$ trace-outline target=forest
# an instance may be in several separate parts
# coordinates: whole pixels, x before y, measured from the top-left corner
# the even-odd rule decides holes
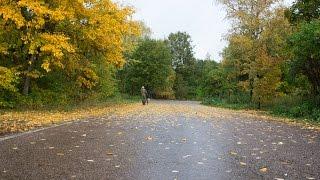
[[[77,0],[79,1],[62,0],[58,1],[10,0],[0,0],[0,109],[38,108],[73,105],[88,101],[102,102],[117,96],[139,96],[141,86],[145,86],[151,97],[157,99],[198,100],[207,105],[239,109],[257,109],[266,111],[276,115],[310,120],[316,122],[320,121],[320,0],[297,0],[289,7],[283,5],[280,0],[251,1],[229,0],[218,0],[227,11],[227,19],[232,22],[232,27],[225,38],[229,43],[221,53],[222,59],[219,63],[209,56],[205,59],[195,59],[192,37],[186,32],[173,32],[165,39],[152,39],[152,30],[142,22],[134,20],[132,16],[135,12],[133,8],[120,5],[110,0],[90,1]]]

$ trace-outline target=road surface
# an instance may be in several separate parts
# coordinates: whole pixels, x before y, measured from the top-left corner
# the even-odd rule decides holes
[[[187,179],[276,179],[320,179],[320,147],[319,130],[271,120],[255,115],[251,115],[241,112],[203,106],[196,102],[162,101],[156,101],[147,106],[135,104],[101,117],[91,118],[35,132],[2,138],[0,142],[0,179],[139,179],[172,180]]]

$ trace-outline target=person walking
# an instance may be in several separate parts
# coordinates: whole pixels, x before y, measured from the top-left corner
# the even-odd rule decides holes
[[[142,86],[141,91],[142,104],[145,105],[147,102],[148,104],[147,99],[147,91],[144,86]]]

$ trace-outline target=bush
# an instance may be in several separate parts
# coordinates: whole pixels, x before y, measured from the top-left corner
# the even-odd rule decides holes
[[[311,116],[313,121],[318,122],[320,122],[320,109],[319,108],[315,108],[315,110],[314,108]]]
[[[272,114],[289,117],[296,118],[310,119],[311,121],[320,122],[320,110],[318,104],[317,106],[317,101],[314,100],[318,98],[308,98],[300,97],[284,96],[286,97],[279,98],[275,101],[273,103],[268,109]]]

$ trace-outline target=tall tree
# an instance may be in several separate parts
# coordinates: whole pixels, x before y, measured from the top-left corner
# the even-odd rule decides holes
[[[292,36],[289,41],[289,45],[292,51],[293,56],[291,63],[291,69],[294,73],[296,77],[303,75],[307,77],[312,86],[312,95],[320,95],[320,67],[319,40],[320,36],[319,32],[320,26],[320,1],[314,0],[297,0],[287,12],[287,16],[289,17],[291,23],[295,26],[296,30]]]
[[[222,63],[225,64],[232,65],[234,69],[232,74],[237,81],[239,86],[245,91],[249,91],[249,95],[252,102],[266,102],[276,96],[276,89],[281,78],[280,64],[284,61],[285,57],[282,53],[286,38],[288,37],[288,32],[290,32],[290,26],[284,15],[284,8],[273,6],[281,1],[276,0],[256,1],[228,0],[220,0],[227,7],[228,17],[234,21],[233,28],[229,37],[229,45],[224,54],[224,61],[230,61]]]
[[[171,33],[168,38],[168,41],[173,57],[172,61],[173,67],[176,73],[176,80],[174,84],[174,88],[176,95],[177,99],[187,99],[189,95],[195,96],[196,85],[195,72],[196,61],[194,55],[192,44],[191,36],[185,32],[178,32],[176,33]]]
[[[320,55],[319,51],[320,45],[319,38],[320,40],[320,31],[319,33],[320,25],[320,20],[314,20],[309,23],[302,23],[298,31],[294,33],[290,39],[290,45],[293,53],[292,70],[297,74],[302,74],[308,77],[309,82],[312,84],[313,90],[314,95],[320,95]]]
[[[143,39],[139,44],[136,50],[128,57],[131,59],[122,71],[122,75],[124,82],[125,80],[126,91],[133,95],[139,95],[141,86],[145,86],[147,90],[157,98],[174,98],[173,88],[173,84],[175,76],[172,66],[172,58],[169,47],[164,41],[160,40]]]
[[[179,32],[175,33],[171,33],[168,38],[168,39],[172,54],[173,54],[173,58],[172,63],[173,61],[173,67],[176,69],[181,69],[193,63],[194,61],[194,54],[192,44],[191,36],[185,32]]]

